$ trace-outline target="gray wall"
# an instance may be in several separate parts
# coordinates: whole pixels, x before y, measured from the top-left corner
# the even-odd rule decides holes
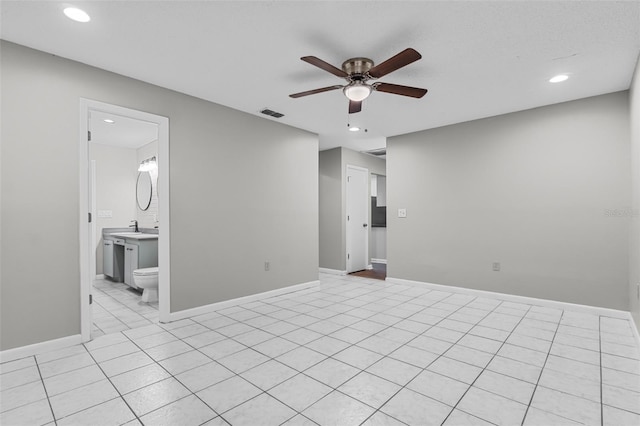
[[[337,270],[344,270],[345,246],[342,231],[342,217],[343,213],[342,196],[342,186],[341,147],[319,152],[319,267]]]
[[[80,333],[78,132],[79,128],[79,98],[83,97],[170,117],[171,270],[171,312],[183,310],[253,293],[316,280],[318,275],[318,138],[312,134],[132,79],[6,42],[1,42],[2,161],[1,165],[2,205],[1,228],[1,351]],[[264,272],[264,260],[271,261],[271,271]]]
[[[630,91],[631,142],[632,197],[630,242],[629,247],[629,291],[630,309],[635,321],[637,328],[640,329],[640,296],[638,288],[640,285],[640,57],[635,70],[634,77]]]
[[[345,183],[346,175],[346,165],[352,165],[367,168],[369,172],[369,183],[371,174],[386,175],[386,161],[368,154],[364,154],[342,147],[320,152],[319,166],[320,170],[320,250],[319,263],[320,267],[342,271],[346,270],[346,187]],[[370,255],[372,240],[369,235],[370,249]]]
[[[630,205],[629,118],[627,91],[389,138],[387,147],[388,205],[388,276],[406,279],[628,310],[628,245],[629,219],[607,213]],[[407,208],[407,219],[397,218],[397,208]],[[500,262],[502,271],[492,272],[492,262]]]

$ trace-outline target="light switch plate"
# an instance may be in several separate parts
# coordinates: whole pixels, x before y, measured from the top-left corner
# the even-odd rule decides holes
[[[398,209],[398,217],[401,218],[406,218],[407,216],[407,212],[405,208],[402,208]]]

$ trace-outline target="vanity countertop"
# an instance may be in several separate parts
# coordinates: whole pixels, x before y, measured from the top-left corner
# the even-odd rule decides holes
[[[109,235],[116,237],[127,239],[146,240],[154,239],[158,239],[158,234],[154,234],[129,232],[116,232],[114,233],[110,233]]]

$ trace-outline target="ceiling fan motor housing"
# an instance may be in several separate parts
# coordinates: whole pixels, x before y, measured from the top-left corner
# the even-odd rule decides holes
[[[372,67],[373,67],[374,63],[371,59],[360,57],[347,59],[342,65],[342,70],[347,73],[352,81],[359,81],[366,80],[369,78],[367,74]]]
[[[299,59],[348,81],[347,85],[335,85],[292,94],[288,96],[295,98],[341,89],[349,100],[349,114],[360,112],[362,107],[362,101],[368,97],[372,91],[376,91],[416,98],[420,98],[427,93],[426,89],[379,82],[370,84],[369,80],[375,80],[414,62],[423,57],[414,49],[408,48],[377,65],[369,58],[357,57],[346,60],[340,69],[314,56],[304,56]]]

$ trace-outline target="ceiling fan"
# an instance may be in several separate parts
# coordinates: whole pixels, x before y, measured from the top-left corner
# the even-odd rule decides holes
[[[336,85],[288,95],[293,98],[297,98],[310,95],[339,89],[343,89],[344,94],[349,100],[349,114],[360,112],[362,108],[362,101],[368,97],[372,91],[376,91],[417,98],[421,98],[428,92],[424,89],[381,82],[368,83],[370,79],[377,79],[418,60],[422,57],[417,51],[411,48],[408,48],[376,66],[371,59],[360,57],[352,58],[345,61],[340,69],[314,56],[305,56],[300,59],[304,61],[337,76],[345,79],[348,83],[344,85]]]

